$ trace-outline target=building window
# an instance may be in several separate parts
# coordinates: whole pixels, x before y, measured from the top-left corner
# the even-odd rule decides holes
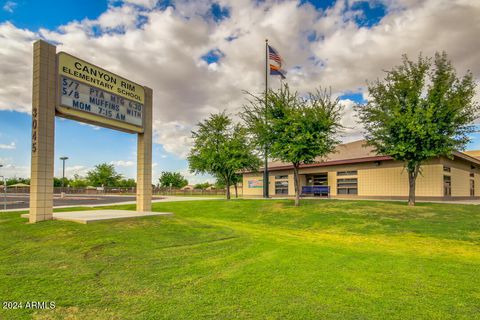
[[[317,186],[327,186],[328,184],[328,173],[321,173],[323,174],[315,175],[314,174],[312,181],[312,185]]]
[[[447,166],[443,166],[443,171],[446,172],[451,172],[451,168]]]
[[[475,175],[472,171],[472,173],[470,173],[470,177],[473,178],[475,177]]]
[[[351,178],[349,179],[337,179],[337,194],[354,195],[358,194],[358,182],[357,178]]]
[[[357,170],[353,170],[351,171],[339,171],[337,172],[337,176],[348,176],[357,175]]]
[[[475,195],[475,182],[472,178],[472,180],[470,180],[470,196],[474,197]]]
[[[451,186],[452,188],[451,180],[451,176],[444,175],[444,196],[451,196]]]
[[[288,179],[288,175],[276,175],[275,178],[277,180],[286,180]]]
[[[288,194],[288,181],[276,181],[275,184],[275,194]]]

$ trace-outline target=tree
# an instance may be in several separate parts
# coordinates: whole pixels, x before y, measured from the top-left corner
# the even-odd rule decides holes
[[[364,125],[367,143],[375,148],[378,153],[388,155],[394,159],[403,162],[408,173],[409,185],[408,205],[415,206],[415,195],[416,179],[421,170],[421,165],[430,159],[441,156],[451,157],[453,150],[462,150],[469,140],[468,134],[474,131],[473,122],[479,116],[479,106],[473,100],[475,93],[475,82],[471,73],[467,72],[462,79],[457,78],[456,72],[448,58],[447,53],[435,53],[434,60],[420,56],[416,62],[410,60],[404,55],[400,66],[394,67],[391,71],[387,71],[383,81],[378,80],[368,85],[368,90],[371,97],[366,105],[360,105],[356,107],[360,121]]]
[[[53,184],[54,187],[61,187],[62,185],[62,178],[60,178],[54,177]],[[67,178],[65,177],[63,178],[64,182],[64,187],[65,187],[69,186],[70,182],[71,181]]]
[[[221,177],[217,177],[214,185],[216,189],[224,189],[225,187],[225,182]]]
[[[136,181],[134,179],[130,178],[131,179],[123,179],[119,180],[116,186],[118,187],[125,188],[132,188],[136,187]]]
[[[188,158],[190,169],[193,172],[202,174],[207,173],[216,177],[220,177],[224,180],[226,189],[226,198],[230,200],[230,187],[233,178],[237,172],[246,169],[257,170],[260,163],[258,158],[254,153],[254,146],[249,142],[246,129],[239,124],[234,124],[228,115],[224,112],[217,114],[213,114],[206,120],[198,124],[199,128],[196,132],[192,132],[192,137],[194,141],[194,145],[190,151]]]
[[[159,183],[161,187],[170,187],[170,185],[174,188],[179,189],[187,185],[188,185],[188,181],[178,172],[162,172],[160,177],[159,179]]]
[[[243,175],[238,173],[234,175],[232,179],[232,182],[234,186],[235,194],[235,198],[238,198],[238,183],[242,182],[243,179]]]
[[[341,109],[338,98],[334,100],[326,90],[318,90],[314,93],[310,93],[307,98],[300,98],[296,92],[292,93],[286,83],[277,91],[269,90],[267,94],[267,110],[265,110],[265,101],[263,96],[254,96],[249,105],[245,106],[242,116],[252,134],[257,142],[257,147],[261,150],[268,146],[269,156],[287,163],[292,163],[294,172],[295,206],[299,206],[300,191],[299,168],[301,164],[312,163],[318,157],[322,157],[332,152],[338,143],[337,136],[342,128],[340,123]],[[268,120],[265,122],[265,114]]]
[[[7,186],[21,183],[24,184],[30,184],[30,179],[26,178],[23,178],[14,177],[10,178],[7,178],[6,181]],[[2,182],[3,184],[3,181]]]
[[[204,190],[212,186],[213,185],[208,182],[203,182],[205,183],[199,183],[194,185],[194,189],[199,189]]]
[[[238,173],[236,173],[236,174],[232,176],[231,183],[234,187],[235,193],[235,198],[238,198],[238,183],[242,181],[243,177],[242,174]],[[225,188],[225,182],[222,177],[217,177],[215,184],[215,186],[217,189],[221,189]]]
[[[113,164],[101,163],[103,164],[96,165],[94,169],[88,172],[86,178],[91,186],[97,186],[112,187],[117,186],[120,179],[122,179],[122,175],[117,173],[115,169]]]
[[[74,178],[69,181],[70,186],[74,188],[84,188],[88,186],[88,181],[82,177],[77,174],[74,174]]]

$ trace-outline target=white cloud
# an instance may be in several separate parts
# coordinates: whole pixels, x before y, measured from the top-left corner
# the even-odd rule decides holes
[[[140,6],[147,8],[153,8],[157,4],[158,0],[125,0],[124,2]]]
[[[94,130],[98,130],[97,131],[101,129],[101,127],[99,127],[99,126],[86,123],[79,122],[80,124],[81,125],[90,127]],[[63,118],[59,118],[62,119],[63,121]]]
[[[112,161],[109,163],[115,165],[113,166],[122,167],[132,167],[136,165],[136,162],[128,160],[127,161],[123,160],[119,160],[115,161]]]
[[[31,94],[32,72],[32,44],[37,35],[29,30],[19,29],[9,22],[0,24],[0,37],[2,41],[0,48],[0,60],[2,63],[0,66],[0,79],[3,84],[0,88],[0,110],[10,110],[24,112],[31,112]]]
[[[193,185],[206,182],[213,183],[217,180],[214,178],[208,175],[198,175],[190,172],[188,168],[186,168],[178,171],[181,175],[187,179],[189,184]]]
[[[344,128],[342,134],[344,142],[349,142],[361,139],[363,135],[362,136],[361,128],[357,125],[356,113],[353,107],[357,104],[353,101],[348,99],[340,100],[340,102],[343,107],[342,118],[341,123]]]
[[[164,150],[170,153],[177,155],[182,158],[186,157],[192,145],[191,134],[191,130],[193,129],[193,125],[185,122],[174,121],[166,123],[158,123],[156,119],[154,122],[154,126],[156,130],[154,134],[154,142],[158,143],[163,145]]]
[[[18,4],[16,2],[12,1],[6,1],[3,7],[3,10],[9,12],[9,13],[13,13],[15,8],[16,8]]]
[[[8,164],[4,164],[4,165],[0,170],[0,174],[5,176],[6,178],[10,178],[17,177],[22,178],[29,177],[30,175],[30,167],[28,166],[24,166],[16,165],[9,163]]]
[[[15,142],[11,142],[10,144],[0,144],[0,149],[8,150],[12,150],[16,149],[16,145]]]
[[[82,165],[74,165],[72,166],[66,166],[65,169],[65,176],[68,178],[72,178],[76,174],[84,178],[89,170],[93,169]],[[55,177],[61,177],[62,175],[62,168],[61,167],[57,169]]]
[[[13,164],[16,162],[11,158],[13,157],[9,157],[7,158],[0,158],[0,163],[3,167],[0,167],[0,176],[4,176],[7,178],[19,177],[22,178],[29,177],[30,175],[30,168],[29,166],[19,165]]]
[[[237,112],[245,101],[242,91],[261,92],[264,87],[264,39],[268,38],[271,44],[277,48],[287,63],[288,81],[293,88],[302,92],[313,90],[318,86],[331,87],[336,94],[349,91],[365,94],[366,81],[384,76],[383,71],[399,64],[403,52],[414,58],[421,52],[431,57],[436,50],[446,50],[461,75],[470,68],[478,82],[480,78],[480,65],[478,61],[480,25],[480,2],[464,0],[384,0],[388,14],[373,28],[359,27],[351,18],[362,13],[350,11],[344,1],[338,1],[335,6],[321,12],[309,4],[302,4],[298,1],[268,1],[256,3],[249,0],[220,0],[219,5],[229,8],[230,17],[216,23],[208,14],[212,1],[176,1],[175,6],[162,10],[155,7],[156,1],[144,0],[128,0],[121,6],[111,6],[97,19],[72,22],[56,30],[41,30],[37,33],[18,28],[8,22],[0,24],[0,35],[2,42],[0,49],[0,109],[29,112],[31,108],[31,53],[33,40],[40,37],[58,43],[57,50],[64,50],[154,89],[154,141],[163,145],[166,152],[185,158],[191,145],[191,130],[210,113],[226,110],[232,113]],[[346,131],[344,139],[348,141],[361,136],[360,129],[352,112],[346,112],[344,122],[352,128]],[[218,61],[209,65],[200,58],[211,50],[220,50],[224,56]],[[314,31],[319,41],[309,42],[306,37]],[[279,85],[279,80],[273,77],[270,82],[273,88]],[[225,39],[232,36],[237,37],[232,42]],[[353,102],[343,101],[348,106]]]

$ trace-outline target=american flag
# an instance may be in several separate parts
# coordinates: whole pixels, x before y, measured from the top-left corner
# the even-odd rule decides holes
[[[282,59],[278,53],[278,51],[272,47],[273,46],[268,45],[268,54],[270,62],[269,64],[270,66],[270,74],[273,75],[280,75],[284,80],[285,78],[285,71],[281,69],[282,65]]]

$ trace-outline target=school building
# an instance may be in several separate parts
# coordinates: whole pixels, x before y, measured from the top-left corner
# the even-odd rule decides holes
[[[335,151],[323,159],[319,159],[315,163],[301,165],[299,172],[300,178],[300,189],[304,196],[311,196],[326,195],[328,189],[329,197],[336,198],[347,197],[369,199],[407,199],[409,190],[408,175],[403,163],[395,160],[388,156],[376,154],[371,147],[365,146],[365,140],[338,145]],[[468,151],[466,152],[454,152],[452,160],[446,157],[436,158],[422,165],[421,170],[416,182],[416,195],[418,200],[455,200],[480,199],[480,151]],[[295,196],[293,165],[279,162],[271,162],[269,166],[269,194],[273,197]],[[243,196],[263,196],[263,168],[258,172],[244,172],[243,177]]]

